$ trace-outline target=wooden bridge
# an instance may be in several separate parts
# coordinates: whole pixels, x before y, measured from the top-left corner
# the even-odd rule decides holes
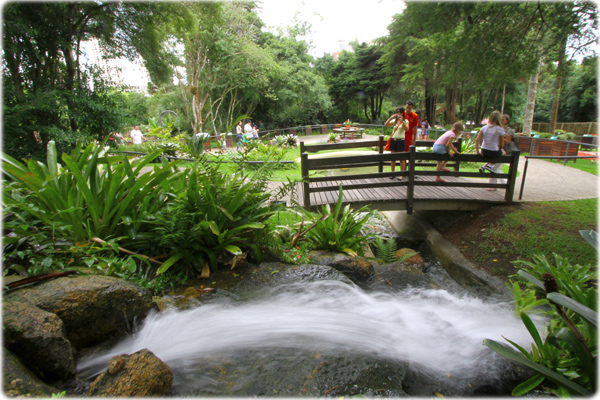
[[[457,154],[452,157],[428,152],[417,152],[416,147],[433,147],[433,141],[419,141],[405,153],[383,153],[384,143],[382,135],[377,140],[348,143],[324,144],[307,146],[300,142],[302,176],[304,181],[297,185],[297,202],[305,208],[315,210],[326,204],[334,205],[338,201],[339,185],[343,187],[343,204],[350,204],[353,209],[358,209],[364,206],[383,211],[398,210],[406,210],[409,215],[415,210],[473,210],[489,205],[512,202],[520,152],[515,150],[512,154],[489,159],[473,154]],[[326,150],[348,149],[361,147],[375,147],[379,152],[372,155],[345,156],[321,158],[310,157],[308,153]],[[509,164],[509,172],[498,174],[460,171],[460,162],[474,162],[482,164],[489,162]],[[377,172],[350,175],[324,176],[315,176],[315,171],[364,167],[377,165]],[[449,160],[447,167],[451,172],[435,171],[437,160]],[[396,172],[383,172],[384,165],[388,165],[392,161],[396,161]],[[468,179],[478,177],[506,179],[507,183],[489,183],[488,179]],[[407,171],[400,171],[399,162],[403,160],[407,161]],[[462,147],[462,139],[458,139],[454,144],[460,151]],[[436,182],[435,179],[439,175],[447,182]],[[403,181],[389,178],[403,176]],[[496,191],[488,190],[495,187]]]

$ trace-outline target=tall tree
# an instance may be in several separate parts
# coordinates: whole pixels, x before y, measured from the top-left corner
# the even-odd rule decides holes
[[[79,136],[97,138],[118,127],[118,111],[111,99],[103,90],[102,82],[96,82],[92,91],[88,81],[92,77],[81,68],[79,61],[81,41],[93,38],[100,39],[105,48],[116,54],[123,54],[131,57],[135,54],[140,54],[146,58],[151,75],[158,81],[169,76],[161,49],[157,26],[164,17],[162,5],[158,3],[98,2],[13,2],[3,7],[3,70],[4,86],[11,89],[4,92],[5,112],[4,138],[8,148],[23,156],[46,148],[36,144],[36,131],[44,142],[54,137],[59,144],[69,143]]]

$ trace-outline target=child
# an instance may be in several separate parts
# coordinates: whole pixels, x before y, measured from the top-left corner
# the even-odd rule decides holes
[[[452,143],[459,135],[461,135],[464,129],[462,123],[456,122],[451,129],[452,130],[446,132],[436,140],[434,144],[432,149],[433,153],[440,154],[449,154],[451,158],[455,153],[459,153]],[[437,161],[437,165],[436,170],[449,172],[450,170],[446,168],[447,161]],[[444,182],[446,181],[439,176],[437,176],[435,180],[437,182]]]
[[[476,138],[475,144],[476,148],[476,153],[487,158],[495,158],[500,156],[504,153],[502,149],[504,142],[505,131],[501,124],[501,116],[499,111],[493,111],[490,115],[488,125],[484,126],[479,132]],[[482,173],[486,170],[496,173],[493,169],[495,164],[491,163],[487,163],[478,169]]]

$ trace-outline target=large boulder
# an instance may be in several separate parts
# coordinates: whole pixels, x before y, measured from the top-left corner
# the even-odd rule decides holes
[[[222,354],[205,359],[192,367],[187,368],[183,371],[175,367],[174,372],[177,377],[177,385],[173,389],[171,395],[179,397],[207,397],[222,396],[232,398],[275,397],[334,397],[358,395],[364,395],[368,397],[401,397],[407,394],[401,389],[408,363],[398,361],[386,360],[376,356],[364,355],[342,351],[324,353],[320,351],[294,348],[271,348],[265,347],[254,350],[243,350]]]
[[[132,331],[136,324],[144,319],[153,307],[152,297],[149,291],[133,283],[118,278],[95,275],[85,275],[60,278],[33,286],[20,289],[6,295],[4,300],[32,304],[48,312],[56,314],[63,322],[68,339],[77,350],[102,342],[112,337],[122,336]]]
[[[109,362],[107,370],[104,372],[92,383],[88,392],[88,396],[107,397],[161,397],[168,394],[173,383],[173,375],[171,369],[151,352],[147,348],[130,355],[120,355],[112,358]]]
[[[352,257],[345,254],[329,252],[327,251],[318,250],[316,251],[311,251],[312,260],[314,264],[322,265],[326,265],[335,269],[345,275],[356,284],[362,287],[365,287],[367,283],[383,279],[375,270],[371,262],[361,257]]]
[[[2,355],[3,370],[2,371],[2,378],[3,394],[8,397],[37,397],[50,398],[53,393],[58,393],[58,390],[46,384],[35,375],[20,361],[18,357],[5,348]]]
[[[395,262],[395,263],[379,265],[377,268],[378,272],[384,277],[384,280],[379,280],[372,283],[369,287],[372,290],[391,292],[397,292],[404,289],[413,288],[440,289],[440,287],[416,265],[403,262]]]
[[[76,370],[74,356],[74,350],[66,337],[63,322],[57,315],[45,311],[31,304],[9,301],[4,300],[3,305],[3,336],[4,346],[19,356],[28,367],[38,373],[40,377],[51,380],[60,379],[69,379],[74,377]]]

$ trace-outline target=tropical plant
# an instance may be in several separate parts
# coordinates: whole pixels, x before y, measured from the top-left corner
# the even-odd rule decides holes
[[[518,351],[489,339],[484,340],[484,344],[494,351],[512,360],[520,363],[534,370],[537,374],[513,389],[513,395],[524,395],[548,380],[555,385],[547,384],[543,387],[551,393],[563,397],[574,395],[590,396],[596,391],[597,371],[596,363],[597,353],[597,293],[595,287],[587,287],[586,273],[580,274],[578,279],[572,280],[570,276],[562,273],[569,268],[567,260],[557,256],[556,261],[561,265],[551,269],[561,274],[556,276],[549,272],[544,272],[540,279],[520,269],[518,276],[543,294],[542,300],[535,300],[533,295],[534,291],[531,287],[524,291],[512,291],[518,304],[550,304],[551,310],[546,312],[552,319],[547,328],[547,333],[544,339],[527,313],[527,307],[522,307],[519,315],[534,340],[530,351],[510,340],[506,339]],[[549,264],[543,256],[539,256],[536,263],[527,263],[535,273],[549,270]],[[572,293],[592,305],[588,306],[571,297]],[[525,301],[521,298],[525,292],[528,299]],[[588,269],[573,267],[574,271]],[[558,291],[569,293],[567,297]]]
[[[259,179],[251,181],[238,175],[232,176],[219,171],[219,162],[211,164],[203,161],[190,166],[175,179],[162,183],[165,189],[178,194],[175,198],[170,199],[166,207],[157,213],[147,216],[143,221],[153,225],[153,229],[139,236],[130,246],[147,254],[166,254],[170,257],[158,268],[157,274],[165,273],[176,263],[185,270],[195,270],[205,276],[209,275],[209,268],[218,269],[220,259],[227,263],[226,258],[234,256],[230,261],[233,265],[251,251],[256,259],[260,260],[262,254],[258,245],[260,233],[264,227],[264,223],[275,211],[265,203],[271,195],[264,187],[265,182]]]
[[[333,132],[328,133],[329,141],[334,142],[336,142],[337,134]]]
[[[186,151],[191,157],[195,158],[199,158],[204,152],[204,147],[206,143],[211,136],[206,133],[200,133],[185,139],[184,151]]]
[[[378,235],[373,243],[375,247],[377,256],[380,259],[385,263],[391,263],[396,260],[397,242],[392,238],[384,239]]]
[[[361,231],[364,224],[375,214],[366,207],[363,207],[356,211],[352,211],[348,203],[342,210],[343,190],[340,184],[338,200],[333,212],[328,204],[322,207],[322,212],[316,214],[306,214],[311,216],[315,226],[306,235],[307,240],[313,244],[316,249],[321,249],[338,252],[343,252],[353,256],[364,254],[364,249],[368,244],[369,237],[361,235]]]
[[[140,228],[142,217],[162,208],[165,194],[155,188],[172,174],[169,164],[154,167],[152,171],[142,173],[142,168],[159,155],[163,150],[157,150],[131,163],[126,156],[106,157],[105,140],[101,145],[91,144],[83,149],[78,145],[71,154],[61,154],[64,166],[58,163],[56,149],[53,141],[48,143],[47,156],[47,164],[30,160],[24,165],[6,154],[2,154],[2,165],[4,173],[17,184],[3,187],[3,203],[9,211],[21,214],[24,220],[37,220],[49,228],[60,228],[61,237],[76,242],[98,237],[105,240],[123,235],[135,236],[135,231]]]
[[[544,274],[550,274],[555,277],[558,283],[560,292],[589,307],[594,307],[596,303],[596,292],[591,283],[597,279],[597,271],[589,264],[583,265],[575,264],[571,264],[567,258],[554,253],[554,263],[550,262],[546,256],[542,254],[535,254],[532,261],[520,260],[514,262],[515,265],[525,266],[526,270],[520,270],[513,277],[517,280],[536,290],[540,290],[541,284]]]

